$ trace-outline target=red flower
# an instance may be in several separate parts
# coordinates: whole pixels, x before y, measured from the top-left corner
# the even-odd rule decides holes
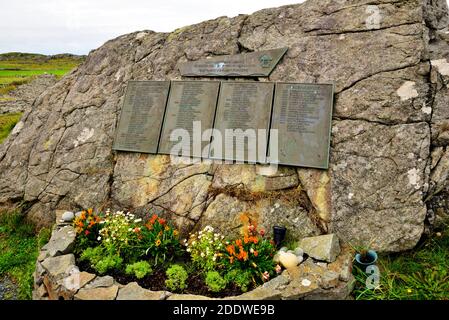
[[[166,220],[162,218],[159,218],[158,220],[159,224],[164,225],[166,222]]]
[[[265,230],[263,229],[260,230],[260,235],[263,237],[265,234]]]
[[[90,234],[90,231],[88,230],[86,230],[85,233],[86,236]]]

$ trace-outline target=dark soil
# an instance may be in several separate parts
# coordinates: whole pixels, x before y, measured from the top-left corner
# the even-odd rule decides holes
[[[205,273],[191,272],[187,281],[187,288],[183,291],[176,291],[173,293],[178,293],[200,295],[216,298],[220,298],[239,295],[243,293],[241,289],[233,284],[229,284],[223,291],[216,293],[210,291],[204,281]],[[133,282],[137,282],[142,287],[154,291],[158,291],[162,290],[169,291],[165,285],[165,280],[167,279],[164,268],[160,268],[153,270],[152,274],[142,279],[138,279],[134,276],[128,275],[122,271],[115,270],[107,273],[104,275],[110,275],[119,283],[123,285]],[[79,261],[77,256],[77,265],[81,271],[84,271],[96,274],[96,271],[85,261]],[[254,288],[249,288],[250,290]]]

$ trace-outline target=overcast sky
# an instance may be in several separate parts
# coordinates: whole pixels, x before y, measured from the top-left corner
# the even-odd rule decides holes
[[[2,0],[0,23],[0,53],[15,51],[49,54],[64,53],[87,54],[90,50],[101,46],[105,41],[123,34],[140,30],[171,31],[179,27],[226,15],[235,16],[241,13],[248,14],[263,8],[274,7],[282,5],[303,2],[302,0],[159,0],[155,1],[147,0]]]

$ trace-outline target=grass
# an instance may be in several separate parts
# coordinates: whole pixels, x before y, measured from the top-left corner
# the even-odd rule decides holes
[[[4,141],[9,134],[20,119],[22,115],[21,113],[14,113],[16,114],[12,114],[0,115],[0,144]]]
[[[83,60],[83,58],[69,55],[47,56],[36,54],[14,53],[8,53],[6,54],[0,54],[0,95],[5,95],[16,88],[17,86],[28,82],[38,75],[45,74],[53,74],[59,77],[61,77],[80,64]]]
[[[356,285],[353,293],[355,298],[361,300],[449,300],[449,229],[424,241],[411,251],[399,254],[380,256],[378,266],[380,270],[380,280],[379,287],[375,289],[367,289],[365,283],[367,276],[362,270],[354,267],[354,273],[356,280]]]
[[[42,229],[37,235],[34,231],[34,226],[24,221],[24,217],[16,210],[11,212],[0,212],[0,278],[7,275],[17,286],[17,295],[18,299],[31,299],[33,287],[33,274],[37,257],[40,249],[50,238],[50,229]]]

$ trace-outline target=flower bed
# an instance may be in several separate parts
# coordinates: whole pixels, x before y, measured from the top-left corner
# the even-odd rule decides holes
[[[243,219],[242,236],[238,238],[227,238],[216,232],[212,226],[206,226],[203,230],[190,234],[188,238],[181,240],[178,232],[169,221],[154,214],[143,218],[137,218],[131,213],[118,212],[112,213],[108,211],[104,214],[95,214],[91,209],[80,213],[72,223],[76,231],[75,254],[83,271],[94,271],[101,275],[111,275],[124,284],[136,281],[142,287],[153,290],[168,290],[179,293],[203,294],[218,297],[235,294],[240,294],[267,281],[276,274],[275,270],[282,271],[273,260],[276,249],[273,241],[265,237],[265,230],[258,231],[256,225],[248,219]]]
[[[43,249],[36,265],[34,299],[120,299],[124,298],[141,299],[227,298],[236,299],[250,299],[301,298],[313,294],[331,293],[343,298],[351,292],[349,283],[351,258],[350,253],[340,254],[336,262],[324,265],[302,255],[286,271],[280,266],[274,243],[266,235],[264,230],[259,230],[254,222],[242,215],[242,235],[236,238],[227,238],[209,226],[182,239],[170,222],[156,215],[150,215],[141,219],[124,212],[96,214],[91,210],[78,213],[73,222],[68,222],[70,218],[61,219],[62,213],[57,214],[57,223],[49,243]]]

